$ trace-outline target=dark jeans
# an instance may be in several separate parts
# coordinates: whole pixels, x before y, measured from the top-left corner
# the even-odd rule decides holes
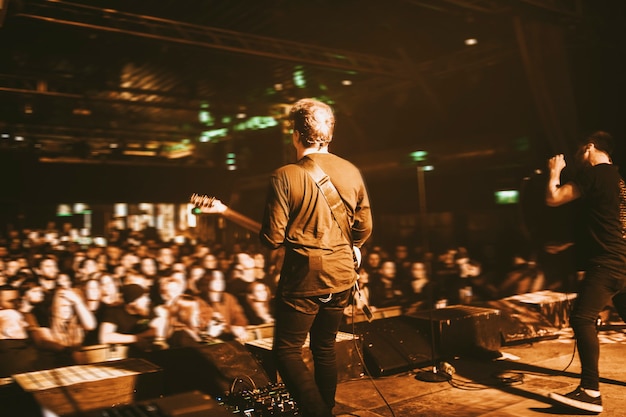
[[[600,266],[593,266],[588,269],[580,285],[577,297],[574,302],[573,308],[570,319],[570,323],[575,335],[582,369],[581,376],[581,387],[593,390],[599,390],[599,343],[596,324],[599,314],[609,303],[611,299],[620,317],[626,321],[626,274],[619,275]]]
[[[349,302],[352,289],[339,293],[333,294],[329,301],[324,302],[322,297],[314,297],[291,299],[277,299],[276,304],[273,352],[277,368],[286,387],[297,403],[300,411],[304,417],[330,417],[335,403],[335,395],[337,384],[337,367],[335,347],[335,340],[345,307]],[[310,372],[303,359],[303,344],[310,333],[310,349],[313,357],[314,373]]]

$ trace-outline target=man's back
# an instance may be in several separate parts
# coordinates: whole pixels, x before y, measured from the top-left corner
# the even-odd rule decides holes
[[[290,164],[277,169],[272,177],[272,190],[266,209],[272,214],[273,224],[264,222],[261,233],[261,238],[264,243],[274,248],[284,243],[286,248],[285,261],[283,269],[291,279],[283,284],[283,290],[293,295],[304,296],[327,294],[331,288],[335,291],[348,289],[354,282],[355,275],[351,239],[343,235],[323,195],[305,169],[297,164]],[[369,237],[371,230],[371,215],[367,191],[359,170],[351,162],[329,153],[314,153],[307,156],[317,163],[327,174],[339,192],[344,202],[352,231],[353,244],[359,246]]]

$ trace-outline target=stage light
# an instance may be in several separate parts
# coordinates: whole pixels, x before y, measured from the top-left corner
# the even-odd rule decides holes
[[[409,155],[414,162],[418,162],[425,161],[428,155],[428,152],[423,150],[419,150],[411,153]]]

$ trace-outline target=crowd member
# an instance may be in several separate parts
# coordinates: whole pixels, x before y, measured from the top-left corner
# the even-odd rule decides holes
[[[186,293],[193,295],[198,295],[199,291],[198,292],[197,284],[200,279],[206,275],[207,271],[204,266],[199,263],[195,263],[188,268],[189,271],[188,276]]]
[[[397,275],[397,270],[396,263],[390,259],[385,259],[381,261],[377,274],[372,276],[369,283],[370,291],[370,302],[373,307],[382,308],[397,306],[402,306],[406,303],[406,299],[404,283],[400,281]]]
[[[112,274],[108,273],[102,273],[97,276],[97,278],[100,284],[101,298],[102,303],[109,305],[116,305],[122,302],[122,297],[120,291],[121,282],[116,279]]]
[[[121,287],[120,291],[123,299],[123,303],[108,306],[104,312],[99,334],[99,343],[104,344],[121,344],[129,346],[129,356],[138,356],[143,352],[151,350],[158,331],[157,325],[161,323],[155,322],[156,316],[150,304],[150,299],[145,288],[136,284],[128,284]]]
[[[49,255],[44,255],[37,260],[37,265],[34,269],[38,282],[43,290],[44,296],[42,301],[32,306],[31,312],[40,326],[48,327],[50,323],[50,310],[54,292],[56,289],[58,276],[60,272],[58,266],[57,258]]]
[[[598,413],[603,410],[599,381],[599,357],[600,353],[596,322],[601,312],[611,301],[622,319],[626,321],[626,183],[612,161],[613,138],[609,133],[599,131],[589,135],[579,149],[579,154],[583,167],[570,181],[561,184],[561,174],[566,165],[563,154],[556,155],[548,160],[549,177],[546,193],[546,203],[553,208],[578,199],[582,199],[585,231],[584,252],[586,256],[583,278],[570,315],[570,322],[575,334],[581,367],[580,384],[575,390],[565,394],[550,393],[550,397],[557,402],[585,411]]]
[[[79,262],[75,271],[74,278],[74,282],[79,282],[87,280],[100,270],[99,264],[95,258],[85,257]]]
[[[256,280],[265,281],[267,275],[266,262],[266,257],[264,253],[260,252],[255,252],[251,255],[254,261],[254,275]]]
[[[409,280],[403,292],[405,294],[407,304],[412,306],[419,303],[430,308],[434,308],[434,291],[433,284],[430,279],[426,263],[420,260],[415,260],[410,262],[409,271]]]
[[[272,307],[272,299],[269,287],[262,280],[254,280],[248,284],[246,294],[242,306],[249,324],[252,325],[269,324],[274,322]]]
[[[97,324],[95,316],[87,307],[80,293],[72,288],[59,288],[54,294],[51,309],[50,326],[38,326],[31,323],[29,327],[31,335],[35,344],[40,350],[40,358],[45,367],[65,366],[73,364],[72,353],[83,345],[86,331],[94,330]]]
[[[14,374],[36,370],[38,367],[38,353],[28,333],[28,324],[24,316],[19,309],[19,293],[13,286],[0,286],[0,378],[8,377]]]
[[[361,247],[371,233],[372,220],[366,188],[359,170],[351,163],[329,152],[334,126],[334,116],[331,107],[316,100],[304,99],[294,103],[290,113],[293,129],[292,142],[296,150],[297,159],[302,163],[315,162],[325,172],[340,194],[346,206],[347,215],[338,219],[338,227],[324,197],[319,195],[316,183],[302,166],[295,164],[284,165],[272,174],[260,236],[261,242],[271,249],[284,246],[285,254],[276,296],[274,341],[273,350],[280,375],[297,402],[304,417],[332,417],[337,383],[337,366],[335,350],[336,335],[343,316],[343,311],[349,302],[356,279],[352,246]],[[302,347],[308,334],[315,371],[311,373],[303,360]],[[344,222],[347,229],[343,235]]]
[[[109,243],[105,249],[106,261],[107,259],[106,271],[110,273],[114,272],[116,267],[120,264],[120,259],[123,253],[122,248],[112,243],[114,242],[110,238]]]
[[[198,298],[194,296],[184,294],[177,298],[169,310],[169,317],[166,335],[167,344],[170,348],[193,347],[199,346],[203,341],[203,334],[206,330],[201,328],[200,303]]]
[[[377,250],[371,250],[366,253],[363,265],[366,270],[371,277],[377,273],[380,266],[381,258],[381,253]]]
[[[11,283],[17,279],[18,272],[23,268],[21,266],[17,256],[13,255],[7,259],[4,263],[4,268],[2,268],[3,273],[6,283]]]
[[[158,271],[159,269],[157,260],[153,257],[147,255],[140,258],[138,271],[144,276],[147,281],[149,281],[148,286],[152,286],[158,278]]]
[[[396,266],[396,275],[398,280],[402,283],[407,283],[409,280],[411,259],[409,256],[409,247],[405,244],[399,243],[394,246],[394,250],[393,255],[391,258],[394,262]]]
[[[102,321],[104,309],[106,308],[106,304],[102,302],[102,293],[100,283],[96,275],[80,283],[77,288],[81,293],[85,301],[86,308],[93,314],[97,325],[92,329],[86,331],[83,343],[84,346],[87,346],[99,344],[99,325]]]
[[[247,338],[247,333],[245,328],[248,324],[245,314],[242,307],[235,296],[225,291],[226,289],[226,282],[224,274],[221,270],[215,269],[207,273],[207,275],[200,279],[198,283],[199,297],[201,301],[201,326],[207,329],[207,333],[212,337],[224,340],[231,340],[235,339],[244,342]]]
[[[173,264],[176,262],[175,254],[171,246],[163,246],[158,249],[157,256],[157,260],[159,268],[160,275],[166,275],[171,272]]]
[[[231,272],[230,276],[227,280],[226,291],[235,296],[238,302],[242,305],[246,302],[249,286],[252,283],[256,281],[255,266],[255,260],[247,253],[242,252],[235,255],[232,264]]]
[[[207,270],[211,270],[216,269],[219,267],[218,260],[215,254],[211,253],[206,253],[201,259],[201,265]]]

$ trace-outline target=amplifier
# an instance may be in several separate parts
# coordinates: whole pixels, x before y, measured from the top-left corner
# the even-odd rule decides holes
[[[496,354],[502,345],[500,334],[501,330],[501,310],[465,305],[455,305],[437,309],[416,311],[406,315],[414,319],[419,329],[428,334],[431,334],[431,325],[434,332],[435,348],[438,357],[448,357],[467,354],[471,355]]]
[[[572,304],[577,295],[574,293],[560,293],[547,290],[530,293],[521,294],[505,298],[504,300],[518,303],[521,306],[526,306],[545,317],[555,328],[560,329],[569,327],[569,317]]]

